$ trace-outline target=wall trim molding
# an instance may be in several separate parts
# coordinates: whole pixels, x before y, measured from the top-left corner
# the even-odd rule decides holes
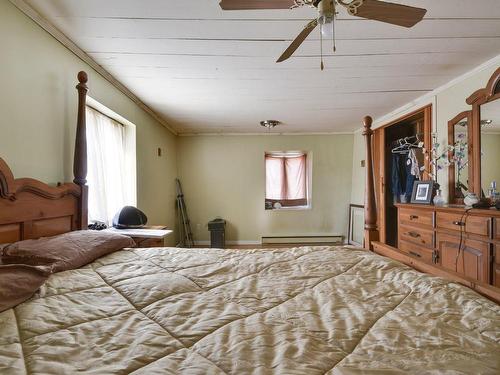
[[[417,107],[429,104],[433,104],[433,123],[436,127],[436,115],[435,111],[437,107],[435,101],[435,97],[442,92],[464,81],[478,73],[493,66],[496,66],[500,64],[500,54],[483,63],[471,70],[455,78],[430,92],[423,95],[394,110],[387,114],[375,119],[372,128],[375,129],[388,123],[394,119],[411,111]],[[364,129],[360,128],[353,133],[361,132]]]
[[[352,131],[353,132],[291,132],[269,133],[256,132],[244,133],[205,133],[201,132],[197,133],[182,133],[176,134],[180,137],[188,137],[209,136],[213,137],[220,136],[222,137],[227,136],[303,136],[334,135],[352,135],[356,132]]]
[[[178,134],[177,130],[168,123],[159,115],[147,105],[143,102],[123,84],[110,73],[102,67],[91,57],[86,53],[60,30],[47,20],[37,11],[23,0],[9,0],[12,4],[28,17],[32,20],[69,50],[94,70],[106,80],[135,103],[138,106],[175,135]]]

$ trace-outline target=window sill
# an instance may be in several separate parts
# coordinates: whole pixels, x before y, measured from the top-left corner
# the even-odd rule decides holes
[[[306,206],[299,206],[285,207],[277,208],[265,209],[265,211],[298,211],[311,210],[312,208],[312,206],[308,205]]]

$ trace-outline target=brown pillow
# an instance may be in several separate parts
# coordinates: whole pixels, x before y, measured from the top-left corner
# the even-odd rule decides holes
[[[127,247],[134,247],[135,243],[130,237],[119,234],[101,231],[75,231],[52,237],[21,241],[9,245],[3,249],[2,260],[4,264],[8,264],[19,263],[33,265],[51,265],[54,272],[58,272],[78,268],[87,264],[102,256]]]
[[[51,273],[50,267],[36,267],[28,265],[21,265],[15,264],[13,265],[0,265],[0,312],[4,311],[17,305],[31,298],[35,293],[44,283]]]

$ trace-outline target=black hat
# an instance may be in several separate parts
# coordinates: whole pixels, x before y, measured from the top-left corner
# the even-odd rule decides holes
[[[131,206],[125,206],[114,216],[113,221],[113,226],[118,229],[137,228],[143,227],[147,222],[147,217],[142,211],[135,207]]]

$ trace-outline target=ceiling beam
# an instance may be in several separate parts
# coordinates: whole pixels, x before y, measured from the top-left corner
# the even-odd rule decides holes
[[[10,2],[47,32],[84,62],[115,87],[151,116],[175,135],[178,134],[177,130],[168,123],[159,115],[141,100],[124,85],[111,74],[101,66],[62,32],[51,23],[44,18],[41,14],[23,0],[9,0]]]

